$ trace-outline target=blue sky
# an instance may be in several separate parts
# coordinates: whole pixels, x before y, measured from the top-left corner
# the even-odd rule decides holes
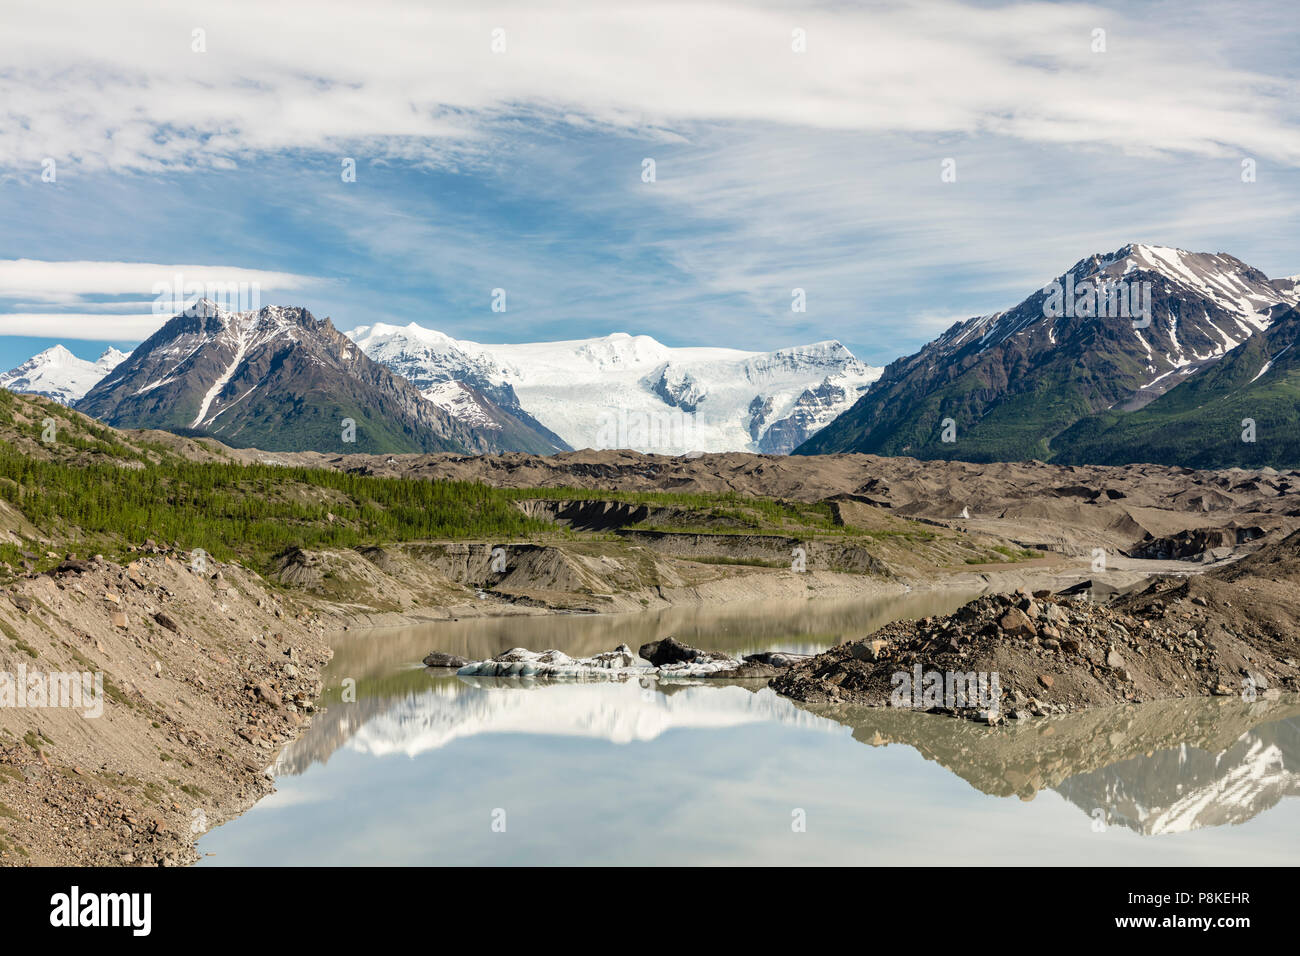
[[[875,365],[913,351],[955,320],[1009,306],[1084,256],[1135,241],[1234,254],[1272,276],[1300,274],[1300,102],[1294,12],[1285,4],[917,4],[571,4],[253,3],[155,5],[127,0],[110,12],[95,4],[5,4],[0,65],[0,367],[8,368],[56,341],[91,359],[110,344],[129,349],[166,317],[152,318],[154,283],[235,276],[260,282],[262,303],[302,304],[341,327],[414,321],[460,338],[496,343],[646,332],[666,343],[764,349],[835,338]],[[792,288],[806,290],[807,312],[790,311]],[[506,289],[507,312],[491,311],[492,289]],[[356,159],[356,182],[341,180],[342,158]],[[956,160],[956,182],[941,180],[944,159]],[[642,182],[643,159],[655,159],[655,182]],[[1256,181],[1242,182],[1242,159],[1255,162]],[[494,30],[504,30],[505,50],[493,51]]]

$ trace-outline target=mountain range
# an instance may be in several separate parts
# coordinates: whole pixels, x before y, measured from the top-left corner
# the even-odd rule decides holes
[[[204,299],[170,321],[128,357],[111,348],[92,364],[55,345],[0,377],[2,387],[49,396],[115,426],[161,428],[269,450],[496,453],[621,448],[667,454],[732,451],[810,454],[853,452],[981,462],[1037,459],[1072,464],[1152,463],[1214,468],[1300,466],[1300,277],[1273,278],[1232,256],[1131,243],[1112,253],[1090,255],[1010,309],[956,323],[932,342],[880,370],[862,363],[836,340],[764,352],[709,347],[672,348],[644,335],[617,333],[585,340],[483,345],[419,325],[364,325],[344,333],[300,308],[271,306],[252,312],[225,312]],[[345,420],[356,424],[350,443]]]
[[[56,345],[41,352],[15,368],[0,375],[0,387],[19,392],[40,395],[69,406],[85,395],[88,391],[127,357],[126,353],[110,346],[94,363],[77,357],[62,345]]]
[[[648,336],[619,333],[592,339],[543,343],[488,345],[458,340],[414,324],[364,326],[348,333],[367,355],[414,383],[430,401],[469,421],[481,417],[475,396],[487,396],[503,407],[529,412],[574,448],[625,448],[671,455],[695,451],[748,451],[785,455],[851,405],[881,371],[859,362],[842,344],[832,341],[768,352],[754,352],[723,348],[670,348]]]
[[[168,322],[90,389],[74,407],[115,427],[166,429],[182,433],[210,435],[232,445],[277,450],[388,452],[481,452],[515,450],[543,453],[564,450],[552,438],[483,398],[485,406],[497,414],[494,421],[467,423],[425,399],[414,386],[368,358],[327,319],[317,319],[304,309],[275,306],[244,312],[226,312],[204,299]]]
[[[1213,463],[1218,466],[1300,463],[1294,444],[1284,447],[1280,435],[1300,422],[1300,384],[1289,377],[1290,358],[1270,366],[1293,337],[1294,308],[1300,301],[1296,278],[1274,279],[1231,256],[1132,244],[1112,253],[1089,256],[1009,310],[958,322],[915,354],[893,361],[855,406],[798,448],[797,454],[856,452],[982,462],[1032,459],[1100,463],[1146,461],[1169,464]],[[1241,418],[1253,417],[1271,438],[1241,442]],[[1164,422],[1178,423],[1177,439],[1153,447],[1148,440]],[[1236,428],[1224,432],[1221,425],[1238,414]],[[1112,307],[1117,299],[1132,308]]]
[[[585,341],[482,346],[418,326],[364,326],[345,334],[301,308],[272,306],[249,312],[227,312],[205,299],[174,317],[128,357],[112,349],[97,363],[86,362],[59,345],[47,350],[0,379],[15,390],[44,393],[118,428],[154,428],[215,437],[230,445],[275,450],[356,451],[382,453],[450,451],[471,454],[512,451],[545,454],[577,447],[632,448],[668,454],[739,449],[785,454],[849,406],[881,370],[864,365],[837,341],[763,353],[715,348],[669,348],[649,337],[619,333]],[[353,423],[350,443],[344,426]]]

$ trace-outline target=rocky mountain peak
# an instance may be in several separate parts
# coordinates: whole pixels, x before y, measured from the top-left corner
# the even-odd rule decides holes
[[[1200,253],[1152,244],[1129,243],[1110,253],[1092,253],[1011,308],[957,323],[916,353],[893,362],[856,405],[800,449],[809,453],[848,451],[986,460],[1052,457],[1052,440],[1076,421],[1094,413],[1138,410],[1216,362],[1270,325],[1296,304],[1296,286],[1272,281],[1261,271],[1226,253]],[[941,422],[955,423],[946,441]]]

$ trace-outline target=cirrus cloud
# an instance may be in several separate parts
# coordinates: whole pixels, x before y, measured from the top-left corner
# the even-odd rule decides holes
[[[829,3],[789,8],[767,3],[521,2],[494,0],[476,4],[337,0],[157,4],[149,0],[105,4],[9,3],[0,54],[0,167],[32,167],[46,157],[88,168],[151,170],[235,165],[270,151],[356,146],[380,155],[450,164],[493,161],[482,124],[506,114],[541,115],[642,131],[687,130],[695,123],[756,122],[815,129],[915,133],[988,133],[1034,143],[1099,145],[1134,153],[1180,152],[1220,156],[1236,151],[1300,166],[1299,87],[1294,78],[1235,66],[1212,50],[1188,57],[1189,39],[1172,20],[1158,30],[1128,14],[1092,4],[1023,3],[993,6],[953,2],[885,3],[857,9]],[[1106,53],[1093,52],[1093,34],[1106,30]],[[795,30],[805,31],[806,53],[791,50]],[[492,51],[493,30],[503,30],[504,51]],[[50,15],[62,5],[71,16]]]

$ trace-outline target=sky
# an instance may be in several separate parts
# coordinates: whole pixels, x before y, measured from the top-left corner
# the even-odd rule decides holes
[[[56,342],[91,360],[110,345],[130,350],[172,315],[173,286],[248,281],[265,304],[302,305],[340,327],[413,323],[487,343],[584,338],[618,331],[650,335],[670,346],[714,345],[763,350],[836,338],[873,365],[911,353],[955,321],[1009,307],[1084,257],[1139,242],[1234,255],[1273,277],[1300,273],[1300,82],[1295,11],[1289,2],[964,3],[570,2],[256,2],[0,2],[0,368],[9,368]],[[792,311],[794,289],[803,290],[807,311]]]

